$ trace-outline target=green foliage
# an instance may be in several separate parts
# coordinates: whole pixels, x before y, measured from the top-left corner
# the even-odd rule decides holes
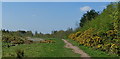
[[[2,41],[8,43],[19,44],[23,44],[25,42],[23,41],[27,39],[26,38],[22,36],[17,35],[17,31],[16,33],[12,32],[3,32],[2,35]]]
[[[23,57],[32,57],[30,58],[35,57],[80,57],[80,55],[75,53],[72,53],[74,52],[70,49],[68,49],[64,47],[65,45],[65,43],[60,39],[52,38],[54,39],[49,38],[52,40],[55,40],[57,42],[55,43],[39,43],[27,44],[23,44],[16,46],[8,48],[4,47],[3,48],[3,57],[17,57],[17,55],[19,55],[22,57],[23,54]],[[11,53],[12,55],[13,56],[10,55]],[[17,54],[16,53],[17,50]],[[24,51],[24,55],[23,53]]]
[[[66,31],[61,30],[59,31],[52,31],[51,37],[56,38],[61,38],[59,39],[67,38],[69,34],[73,32],[73,29],[72,28],[68,28]]]
[[[94,10],[89,10],[91,11],[86,11],[88,12],[84,14],[80,21],[80,27],[83,27],[84,26],[86,22],[93,20],[97,15],[98,17],[98,12],[97,12]]]
[[[17,50],[16,51],[17,59],[22,59],[24,56],[24,51],[19,49]]]
[[[86,21],[83,27],[79,29],[79,31],[75,33],[70,35],[69,38],[74,40],[76,41],[81,45],[82,45],[94,48],[94,49],[98,49],[102,51],[106,52],[110,54],[117,54],[119,57],[120,53],[119,55],[120,51],[120,37],[119,33],[120,35],[120,30],[119,25],[120,27],[120,23],[119,19],[120,20],[119,16],[120,16],[118,9],[120,3],[110,3],[112,4],[108,5],[106,9],[104,9],[104,10],[100,15],[95,18],[93,19],[95,20],[87,21]]]
[[[100,50],[93,49],[92,47],[89,47],[81,45],[74,41],[69,39],[66,40],[68,41],[74,45],[75,46],[77,46],[81,49],[92,57],[93,57],[93,59],[96,57],[96,59],[100,58],[98,57],[115,57],[117,56],[113,54],[109,54]],[[107,58],[105,58],[105,59],[106,59]]]

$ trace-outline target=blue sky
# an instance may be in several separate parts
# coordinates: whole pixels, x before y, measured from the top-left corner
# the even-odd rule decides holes
[[[120,1],[120,0],[2,0],[0,1],[7,2],[111,2]]]
[[[87,10],[94,9],[97,11],[102,11],[105,7],[106,6],[110,3],[108,2],[93,2],[95,3],[89,2],[6,2],[2,3],[2,27],[3,29],[14,30],[30,30],[34,32],[35,31],[41,32],[44,33],[49,33],[54,30],[65,30],[69,28],[69,27],[74,28],[76,28],[76,23],[79,23],[79,21],[81,17]]]
[[[2,27],[2,3],[0,1],[0,30]]]

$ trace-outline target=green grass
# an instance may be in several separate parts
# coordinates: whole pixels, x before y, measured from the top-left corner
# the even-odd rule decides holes
[[[24,50],[25,56],[26,57],[80,57],[80,55],[78,54],[73,53],[71,49],[65,48],[64,47],[65,44],[62,40],[58,39],[53,39],[57,42],[55,43],[40,43],[28,44],[24,44],[16,46],[14,46],[9,48],[5,47],[7,48],[3,48],[3,57],[16,57],[16,50],[20,49],[23,50]]]
[[[80,44],[70,39],[67,39],[67,41],[68,41],[74,45],[77,46],[85,52],[92,57],[116,57],[118,55],[110,55],[102,51],[93,49],[93,48],[80,45],[78,45]]]

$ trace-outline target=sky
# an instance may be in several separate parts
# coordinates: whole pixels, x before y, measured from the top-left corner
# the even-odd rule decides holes
[[[2,3],[0,1],[0,30],[2,27]]]
[[[44,33],[51,33],[51,31],[56,30],[67,30],[69,28],[76,28],[78,23],[79,23],[80,19],[85,12],[91,10],[91,9],[95,9],[97,11],[101,11],[106,8],[104,7],[106,6],[110,3],[108,2],[3,2],[2,5],[2,29],[6,29],[14,31],[19,30],[30,30],[34,32],[36,31]]]
[[[120,0],[2,0],[0,1],[7,2],[111,2],[120,1]]]

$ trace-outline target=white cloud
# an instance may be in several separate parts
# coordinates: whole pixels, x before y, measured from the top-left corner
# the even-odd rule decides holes
[[[88,6],[83,6],[85,7],[81,7],[80,10],[83,11],[88,11],[92,9],[92,8]]]

